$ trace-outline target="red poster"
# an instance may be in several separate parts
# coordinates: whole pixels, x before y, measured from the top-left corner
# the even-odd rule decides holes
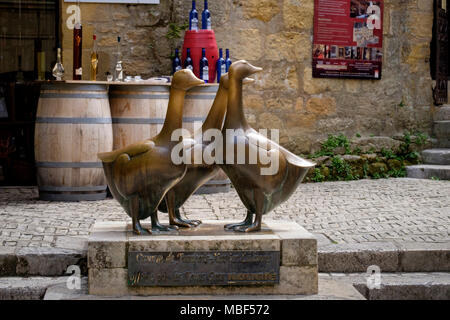
[[[384,4],[382,0],[371,1],[367,0],[315,0],[313,54],[313,77],[322,78],[349,78],[372,79],[381,79],[382,69],[383,13]]]

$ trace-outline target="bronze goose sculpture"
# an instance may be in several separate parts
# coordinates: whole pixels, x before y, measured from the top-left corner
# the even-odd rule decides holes
[[[166,193],[165,200],[160,203],[158,210],[162,212],[168,212],[170,225],[175,225],[181,227],[193,227],[202,223],[198,220],[188,220],[182,218],[179,209],[187,200],[191,195],[214,176],[215,176],[220,169],[214,164],[205,164],[207,163],[197,164],[187,164],[187,170],[185,176],[171,189]],[[201,137],[207,130],[212,129],[221,130],[227,107],[228,95],[228,75],[226,74],[221,77],[218,91],[212,106],[202,126],[191,138],[194,139],[196,147],[202,148],[202,153],[211,142],[202,140]],[[250,83],[254,81],[253,79],[244,79],[244,83]]]
[[[224,229],[247,232],[260,231],[262,222],[262,216],[269,212],[282,202],[286,201],[295,190],[309,170],[314,164],[295,155],[250,127],[245,119],[242,103],[242,80],[252,74],[263,70],[254,66],[243,60],[232,63],[228,73],[229,79],[228,101],[226,117],[222,131],[224,138],[224,158],[232,153],[235,161],[230,163],[226,159],[219,165],[230,179],[240,198],[247,210],[247,216],[243,222],[239,223],[226,225]],[[269,167],[259,159],[251,164],[248,158],[252,151],[263,155],[270,159],[276,160],[279,169],[271,174],[263,174],[262,169]],[[235,163],[240,148],[239,144],[244,147],[245,153],[245,164]],[[227,144],[226,132],[229,128],[234,130],[235,137],[231,144]]]
[[[107,182],[112,194],[132,219],[132,227],[135,234],[151,234],[154,230],[167,231],[172,229],[159,223],[157,213],[158,206],[168,190],[174,186],[186,174],[186,164],[177,164],[172,163],[171,154],[172,148],[180,141],[171,141],[171,136],[173,131],[182,127],[182,116],[186,91],[193,87],[205,83],[193,74],[191,70],[184,69],[177,72],[173,76],[167,112],[163,127],[159,134],[153,138],[107,153],[101,153],[97,156],[102,160]],[[151,216],[152,230],[146,229],[141,226],[140,221]]]

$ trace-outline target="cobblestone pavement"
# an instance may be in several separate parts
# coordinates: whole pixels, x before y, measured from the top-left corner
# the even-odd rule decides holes
[[[317,234],[322,234],[332,241],[338,243],[354,243],[384,241],[413,242],[445,242],[450,244],[449,228],[450,222],[450,182],[412,179],[382,179],[378,180],[367,180],[302,184],[291,198],[268,215],[266,219],[283,219],[296,221],[310,231]],[[70,248],[78,243],[84,244],[90,228],[95,221],[106,220],[130,220],[115,200],[111,199],[93,202],[74,202],[70,203],[41,201],[37,199],[37,189],[32,187],[0,188],[0,246],[15,248],[28,247],[53,247]],[[233,189],[228,193],[205,195],[196,195],[190,198],[183,208],[183,212],[190,218],[228,220],[242,220],[245,215],[245,209]],[[161,220],[166,221],[166,215],[160,213]]]

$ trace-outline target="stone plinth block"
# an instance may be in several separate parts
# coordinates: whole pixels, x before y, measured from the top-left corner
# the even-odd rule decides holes
[[[185,295],[278,294],[299,295],[318,294],[318,271],[317,242],[313,235],[294,222],[276,221],[265,221],[262,232],[254,233],[240,233],[232,231],[224,231],[223,226],[230,221],[205,221],[199,227],[192,229],[181,229],[177,232],[155,234],[148,236],[136,236],[132,233],[130,224],[126,222],[97,222],[92,229],[88,244],[89,294],[109,296],[140,295]]]

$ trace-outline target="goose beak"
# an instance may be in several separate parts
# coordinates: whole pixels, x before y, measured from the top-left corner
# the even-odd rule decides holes
[[[250,69],[250,74],[254,74],[262,71],[263,69],[259,67],[256,67],[250,64],[249,63]]]
[[[244,77],[243,83],[246,84],[250,84],[255,82],[255,79],[246,77],[245,79]]]

